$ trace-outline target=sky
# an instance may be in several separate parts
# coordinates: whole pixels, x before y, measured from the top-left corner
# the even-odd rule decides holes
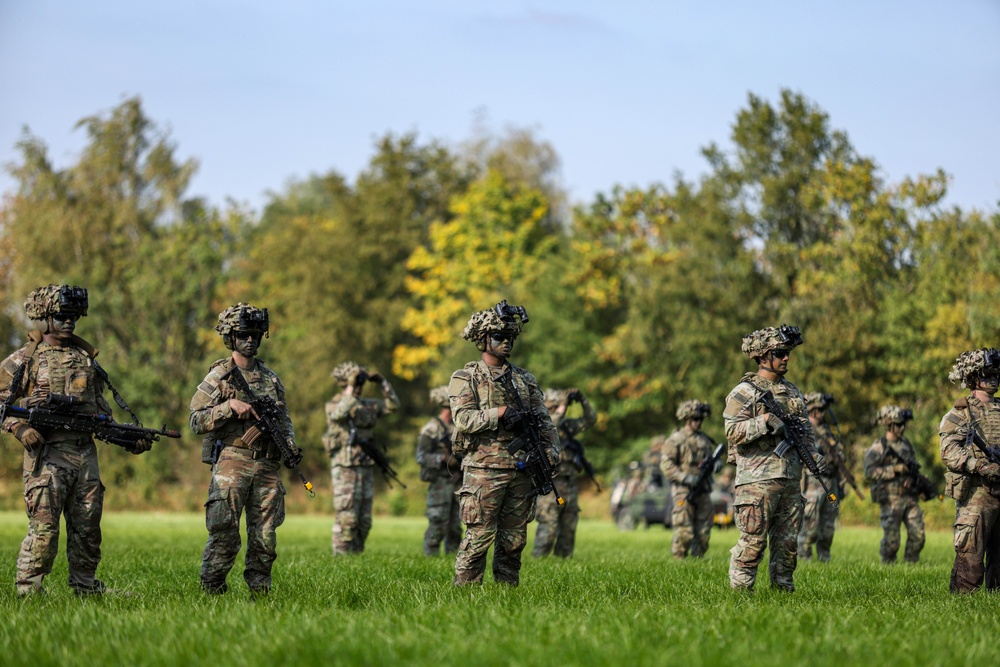
[[[509,126],[532,128],[560,154],[562,182],[574,203],[586,203],[617,185],[642,187],[671,182],[677,173],[694,180],[707,169],[699,150],[713,142],[728,149],[731,126],[751,92],[776,104],[783,87],[802,94],[830,115],[830,127],[846,131],[857,152],[875,159],[888,183],[942,168],[952,176],[946,205],[996,212],[1000,203],[1000,0],[902,0],[657,2],[420,0],[344,2],[336,0],[141,0],[0,0],[0,165],[18,160],[16,145],[25,127],[44,141],[57,168],[73,164],[86,140],[76,121],[111,110],[129,96],[140,96],[147,116],[169,132],[179,159],[196,158],[200,166],[188,193],[222,206],[229,198],[258,210],[291,180],[335,170],[352,180],[373,156],[377,137],[410,132],[455,145],[470,137],[478,117],[499,133]],[[0,175],[0,192],[11,192],[15,183],[7,173]]]

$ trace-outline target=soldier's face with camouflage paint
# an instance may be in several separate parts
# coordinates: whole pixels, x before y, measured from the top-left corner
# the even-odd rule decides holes
[[[703,422],[703,418],[689,418],[686,423],[689,430],[696,432],[700,430]]]
[[[237,331],[233,333],[234,341],[234,350],[245,357],[252,358],[257,354],[263,334],[259,331],[253,330]]]
[[[48,317],[48,335],[63,343],[69,342],[74,334],[76,322],[79,318],[79,314],[64,312],[58,312]]]
[[[996,394],[1000,385],[1000,371],[996,370],[990,370],[979,376],[977,382],[976,390],[992,395]]]
[[[486,351],[502,359],[507,359],[511,354],[517,334],[504,332],[491,332],[487,339],[487,346]]]

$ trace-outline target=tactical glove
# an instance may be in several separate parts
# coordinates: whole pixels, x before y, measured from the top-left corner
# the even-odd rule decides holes
[[[698,481],[698,475],[690,474],[683,477],[682,485],[692,489],[694,488]]]
[[[289,447],[291,451],[291,458],[284,462],[287,468],[291,469],[300,464],[303,459],[303,455],[301,449],[296,446],[289,443]]]
[[[780,433],[784,430],[784,424],[777,416],[773,414],[769,414],[767,421],[767,425],[768,429],[771,433],[776,435]]]
[[[517,409],[508,406],[501,420],[503,427],[508,430],[515,430],[518,424],[522,421],[522,417],[520,413]]]
[[[141,454],[150,450],[152,446],[152,441],[145,439],[138,439],[131,447],[127,448],[129,452],[136,455]]]
[[[378,384],[381,384],[384,378],[380,373],[374,373],[368,376],[368,380]]]
[[[27,449],[31,450],[37,448],[45,443],[45,439],[39,431],[26,424],[23,424],[15,428],[13,434],[22,444]]]
[[[821,475],[827,475],[829,472],[829,465],[826,460],[825,457],[818,453],[815,457],[815,461],[818,469]]]

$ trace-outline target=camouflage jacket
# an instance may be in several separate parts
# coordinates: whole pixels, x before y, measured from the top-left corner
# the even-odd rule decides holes
[[[842,444],[838,442],[829,424],[824,421],[814,428],[817,450],[826,460],[828,473],[821,478],[828,488],[833,489],[839,486],[840,472],[841,466],[845,465],[846,459]],[[820,488],[811,472],[807,468],[803,470],[802,491],[807,492],[812,487]]]
[[[457,433],[456,441],[463,440],[455,451],[464,451],[463,468],[468,467],[510,469],[516,467],[517,460],[507,452],[505,445],[517,436],[500,424],[499,411],[500,406],[516,407],[516,398],[507,395],[498,379],[503,373],[510,372],[523,404],[535,415],[540,426],[540,435],[547,447],[551,460],[556,461],[559,454],[558,436],[543,402],[543,395],[533,375],[527,371],[508,363],[498,367],[491,367],[481,360],[466,364],[464,368],[453,373],[449,385],[450,402]]]
[[[701,431],[692,431],[685,426],[674,431],[664,444],[660,463],[660,467],[665,476],[673,484],[682,486],[686,475],[699,475],[700,464],[713,453],[714,445],[710,438]]]
[[[772,382],[756,374],[748,373],[727,397],[724,415],[726,436],[729,444],[728,460],[736,465],[736,486],[774,479],[800,479],[803,465],[794,447],[783,457],[776,456],[773,449],[785,439],[783,432],[775,434],[764,416],[766,409],[754,398],[770,389],[776,401],[787,413],[800,419],[804,425],[807,435],[806,447],[815,454],[815,436],[809,420],[804,397],[795,385],[783,379]]]
[[[456,472],[447,470],[445,464],[451,452],[451,442],[455,429],[454,424],[447,424],[438,417],[434,417],[427,422],[420,431],[416,451],[416,459],[420,469],[420,479],[428,483],[449,475],[449,472]]]
[[[582,451],[575,451],[572,442],[581,433],[585,430],[593,427],[597,421],[597,412],[585,397],[580,401],[584,412],[582,417],[569,419],[564,416],[550,416],[560,438],[560,452],[556,474],[560,476],[575,477],[584,469],[581,461]]]
[[[75,408],[78,413],[111,415],[111,407],[103,396],[104,382],[94,366],[97,350],[81,338],[74,336],[70,344],[63,346],[55,346],[45,343],[37,330],[29,334],[29,343],[7,357],[0,365],[0,402],[7,401],[13,391],[15,399],[23,407],[32,399],[43,399],[52,393],[80,399],[80,404]],[[89,442],[92,438],[91,433],[76,433],[58,429],[54,430],[42,430],[42,436],[49,442]],[[8,418],[2,424],[3,431],[12,432],[23,420]],[[27,364],[18,387],[11,387],[14,377],[24,364]]]
[[[988,462],[984,453],[970,439],[970,426],[974,423],[974,429],[987,446],[1000,446],[1000,399],[995,398],[986,404],[971,395],[956,402],[955,406],[943,417],[939,428],[941,457],[946,467],[946,494],[958,500],[968,497],[970,490],[977,486],[985,486],[990,494],[1000,498],[1000,484],[992,482],[974,472],[979,465]]]
[[[213,362],[208,373],[191,399],[189,424],[195,434],[204,435],[202,457],[204,462],[211,463],[211,450],[218,440],[225,446],[246,448],[242,437],[253,423],[253,419],[238,419],[229,402],[233,398],[248,402],[250,398],[222,379],[230,370],[237,367],[232,356]],[[273,399],[283,411],[283,425],[285,437],[294,443],[295,437],[293,426],[286,405],[285,389],[279,377],[259,359],[255,359],[252,370],[239,370],[257,397],[267,396]],[[266,450],[268,459],[280,459],[280,451],[277,446],[260,438],[254,444],[254,449]]]
[[[864,455],[864,468],[865,476],[871,483],[871,489],[873,502],[884,502],[890,497],[906,495],[917,495],[911,490],[907,472],[897,472],[893,469],[896,464],[916,461],[915,449],[906,438],[891,442],[884,436],[874,442]],[[889,452],[890,447],[895,454]]]
[[[328,428],[323,437],[324,448],[331,459],[331,466],[374,466],[372,459],[363,452],[360,442],[374,443],[374,428],[379,418],[392,413],[401,405],[396,393],[388,381],[383,381],[382,387],[383,399],[357,398],[348,389],[326,403],[325,409]],[[350,432],[354,430],[353,440]]]

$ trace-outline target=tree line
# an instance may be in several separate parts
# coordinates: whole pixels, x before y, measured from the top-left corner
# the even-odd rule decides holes
[[[860,154],[820,107],[800,94],[785,90],[772,102],[752,94],[736,115],[727,144],[705,146],[706,175],[636,188],[616,186],[572,207],[560,184],[558,153],[531,130],[480,131],[458,146],[407,134],[379,137],[368,165],[352,180],[333,170],[292,181],[271,193],[262,211],[230,201],[220,207],[188,193],[198,163],[180,159],[178,145],[147,116],[138,97],[78,122],[88,141],[74,164],[56,169],[42,139],[25,130],[9,170],[17,184],[0,205],[0,336],[7,354],[25,341],[24,299],[33,288],[52,282],[84,285],[91,293],[91,310],[79,332],[102,350],[101,361],[135,411],[147,420],[185,426],[190,398],[211,361],[227,354],[213,328],[218,312],[240,299],[269,309],[272,325],[260,355],[284,378],[298,438],[312,474],[325,474],[323,405],[336,390],[331,368],[348,358],[381,370],[393,381],[405,406],[386,433],[398,460],[412,459],[416,429],[430,410],[426,392],[478,353],[460,335],[469,314],[503,299],[526,306],[531,319],[513,354],[547,386],[578,387],[592,399],[602,418],[586,439],[590,457],[604,470],[640,455],[651,436],[673,430],[677,402],[697,397],[715,408],[705,430],[720,438],[724,396],[753,364],[739,353],[743,333],[784,322],[802,327],[806,343],[793,356],[789,378],[804,391],[831,392],[846,441],[859,449],[879,434],[872,417],[881,404],[897,403],[914,409],[911,437],[926,463],[937,466],[937,422],[961,391],[946,378],[955,356],[969,348],[1000,345],[1000,213],[943,206],[949,178],[943,170],[887,183],[874,158]],[[196,438],[191,434],[179,450],[162,444],[141,458],[110,450],[103,457],[106,480],[128,487],[130,503],[154,505],[171,490],[204,485]],[[19,443],[5,436],[3,497],[19,503]]]

